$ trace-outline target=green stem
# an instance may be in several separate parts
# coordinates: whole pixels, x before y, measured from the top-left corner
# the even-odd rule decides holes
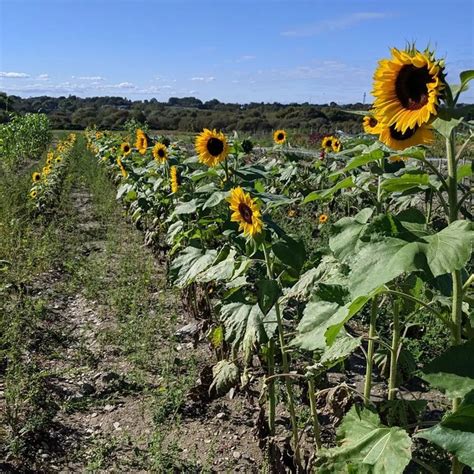
[[[391,348],[390,371],[389,379],[388,396],[388,400],[394,400],[397,387],[396,381],[397,379],[397,369],[398,355],[400,344],[400,330],[399,307],[399,301],[395,300],[393,303],[393,322],[392,343]]]
[[[371,305],[371,309],[369,327],[369,338],[367,354],[366,367],[364,390],[364,401],[367,407],[370,403],[370,398],[372,383],[373,364],[373,360],[375,349],[376,321],[377,312],[378,308],[378,298],[375,296],[372,300]]]
[[[275,381],[273,377],[275,372],[274,361],[275,347],[275,343],[273,338],[271,338],[268,343],[268,354],[267,358],[268,362],[268,376],[271,377],[267,382],[268,386],[269,408],[268,422],[270,434],[273,437],[275,433],[275,424],[276,404],[276,400]]]
[[[322,447],[321,440],[320,431],[320,427],[318,419],[316,400],[315,392],[316,392],[314,377],[310,377],[308,381],[308,386],[310,405],[311,413],[313,424],[313,430],[316,448],[316,452]]]
[[[455,132],[454,129],[446,140],[446,146],[448,166],[448,183],[449,223],[456,221],[458,217],[457,171],[456,165],[455,146]],[[452,323],[452,337],[453,345],[459,345],[462,341],[461,337],[462,327],[462,305],[463,291],[462,287],[461,270],[451,272],[453,289],[451,321]],[[458,474],[462,472],[462,463],[454,456],[452,460],[452,474]],[[452,409],[454,413],[458,409],[461,402],[461,398],[455,397],[452,402]]]
[[[288,407],[292,428],[293,439],[295,455],[295,459],[297,466],[301,466],[301,461],[299,443],[298,429],[291,378],[285,375],[285,384],[288,396]],[[285,348],[284,331],[280,310],[279,302],[277,301],[274,306],[276,315],[278,333],[283,369],[286,375],[290,372],[289,367],[288,356]],[[270,279],[274,279],[273,271],[268,252],[268,251],[263,243],[263,249],[265,257],[267,272]]]

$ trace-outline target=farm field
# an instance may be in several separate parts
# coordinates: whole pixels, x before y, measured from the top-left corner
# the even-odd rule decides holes
[[[150,1],[90,2],[22,1],[20,15],[12,0],[0,0],[0,62],[0,473],[56,473],[467,474],[474,472],[474,224],[473,220],[474,126],[472,47],[472,3],[455,0],[449,9],[402,0],[395,6],[350,3],[271,0],[212,3]]]

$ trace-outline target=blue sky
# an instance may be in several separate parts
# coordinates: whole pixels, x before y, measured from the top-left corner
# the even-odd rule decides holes
[[[407,0],[387,2],[368,0],[291,0],[10,0],[0,0],[0,90],[22,96],[51,95],[56,96],[73,94],[81,96],[116,95],[131,98],[167,100],[171,96],[194,96],[204,100],[216,98],[222,101],[241,102],[262,101],[326,103],[332,101],[339,103],[362,101],[365,92],[369,102],[373,72],[379,59],[388,56],[389,46],[403,47],[407,41],[415,40],[421,49],[429,43],[436,48],[437,56],[446,58],[448,77],[455,84],[461,70],[474,68],[473,19],[474,2],[470,0]],[[464,102],[474,102],[474,92],[470,91],[464,95]]]

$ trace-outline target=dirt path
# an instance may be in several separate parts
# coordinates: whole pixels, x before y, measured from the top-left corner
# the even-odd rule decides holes
[[[237,393],[232,399],[210,399],[207,392],[211,367],[215,359],[203,337],[196,344],[195,323],[182,306],[180,295],[167,286],[163,268],[158,259],[142,244],[143,236],[124,220],[120,207],[115,201],[115,189],[95,166],[90,165],[76,171],[70,197],[69,214],[58,227],[64,258],[50,270],[37,277],[28,292],[34,305],[42,305],[42,317],[36,329],[32,353],[41,373],[43,405],[40,412],[49,414],[28,442],[28,452],[21,460],[10,458],[2,466],[6,471],[61,472],[260,472],[265,463],[255,434],[259,415],[258,392],[251,396]],[[35,411],[34,403],[23,422]]]

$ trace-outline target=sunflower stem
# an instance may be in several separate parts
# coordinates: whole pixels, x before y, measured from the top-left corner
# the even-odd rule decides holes
[[[313,376],[311,376],[308,381],[308,387],[310,404],[311,414],[313,422],[313,432],[316,448],[316,453],[322,446],[321,442],[320,427],[318,417],[316,399],[315,393],[316,391],[315,385],[315,381]]]
[[[267,380],[268,388],[269,408],[268,423],[270,435],[274,437],[275,431],[276,402],[275,380],[274,378],[275,370],[274,363],[275,343],[273,338],[271,338],[268,343],[268,353],[267,360],[268,370],[267,370],[269,379]]]
[[[372,299],[371,306],[370,318],[369,327],[369,339],[367,353],[366,368],[364,390],[364,402],[366,406],[370,405],[370,398],[372,383],[373,364],[373,360],[375,349],[376,321],[377,312],[378,308],[378,299],[376,296]]]
[[[448,220],[450,224],[458,219],[457,169],[456,168],[455,143],[456,136],[454,129],[446,140],[446,145],[448,168],[448,195],[449,211]],[[463,292],[461,274],[461,270],[457,270],[451,273],[452,279],[452,311],[451,315],[452,329],[452,337],[453,345],[457,345],[461,344],[462,340],[461,336],[462,332],[462,304]],[[452,473],[455,474],[461,473],[463,469],[462,463],[454,456],[452,460]],[[452,403],[452,409],[454,413],[459,407],[461,400],[459,397],[454,397]]]
[[[295,459],[297,466],[301,466],[301,461],[299,445],[299,441],[297,420],[294,401],[294,397],[291,378],[285,375],[284,379],[288,397],[288,409],[290,416],[292,428],[293,441],[294,445]],[[284,330],[278,300],[274,306],[276,315],[278,334],[282,359],[282,363],[284,372],[286,374],[290,373],[288,357],[285,347]],[[273,270],[267,248],[263,243],[263,249],[267,270],[268,277],[273,280],[274,280]]]
[[[392,305],[393,311],[393,326],[392,339],[390,365],[390,370],[388,392],[388,400],[390,401],[395,399],[395,395],[397,386],[396,382],[397,378],[397,370],[398,356],[400,344],[400,330],[399,307],[399,301],[395,300]]]

